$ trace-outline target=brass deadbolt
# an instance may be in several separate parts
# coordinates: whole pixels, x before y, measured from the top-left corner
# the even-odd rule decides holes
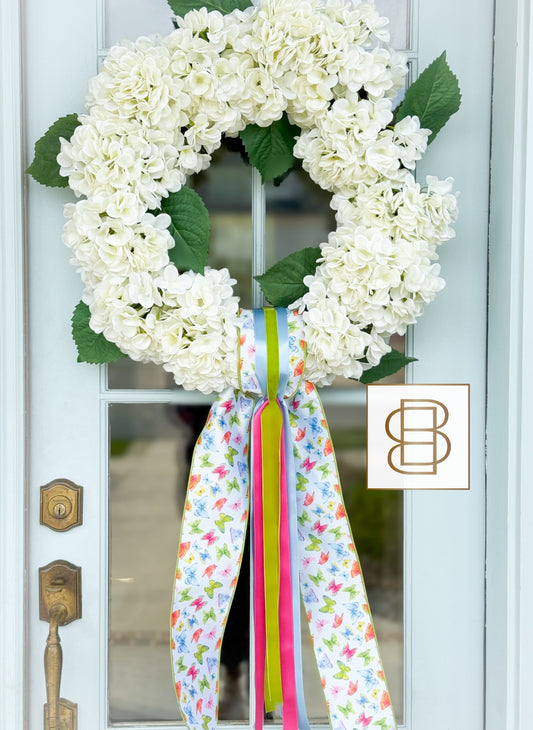
[[[40,523],[56,531],[64,531],[82,524],[82,500],[83,488],[66,479],[57,479],[41,487],[40,512]]]

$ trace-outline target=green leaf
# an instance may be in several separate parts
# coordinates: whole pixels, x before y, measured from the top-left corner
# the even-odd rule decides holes
[[[255,167],[260,171],[264,183],[269,182],[281,176],[295,165],[295,159],[293,153],[295,138],[300,132],[299,127],[290,124],[285,113],[281,119],[274,122],[269,127],[261,127],[252,123],[239,133],[251,163]]]
[[[54,187],[68,187],[68,178],[60,175],[60,167],[57,161],[57,156],[60,151],[60,137],[70,140],[75,128],[80,124],[77,114],[70,114],[57,120],[35,144],[35,152],[34,159],[27,171],[36,181],[44,185]]]
[[[395,114],[395,123],[406,117],[416,115],[420,121],[421,127],[429,129],[432,131],[427,143],[432,142],[436,135],[454,113],[458,111],[461,101],[461,94],[457,78],[451,70],[446,59],[446,51],[429,65],[412,85],[407,89],[405,97]]]
[[[89,327],[90,313],[89,308],[84,302],[80,301],[74,310],[72,318],[72,335],[78,350],[78,356],[77,361],[95,364],[107,363],[122,358],[126,357],[115,344],[108,341],[103,334],[97,334]]]
[[[209,11],[218,11],[223,14],[227,14],[236,9],[244,10],[251,5],[251,0],[168,0],[168,3],[175,15],[182,17],[191,10],[196,10],[205,7]]]
[[[383,356],[378,365],[367,370],[363,374],[359,379],[361,383],[366,384],[380,380],[396,372],[409,363],[417,360],[417,358],[405,356],[404,354],[394,349]]]
[[[207,263],[210,228],[209,214],[200,196],[190,188],[183,186],[178,192],[170,194],[167,198],[162,199],[161,207],[163,212],[168,214],[171,218],[171,224],[169,230],[175,241],[175,247],[168,252],[170,259],[180,271],[190,270],[202,274]]]
[[[315,273],[317,261],[321,254],[321,249],[308,247],[291,254],[274,265],[263,274],[255,277],[259,283],[266,298],[273,306],[286,307],[308,291],[307,287],[303,282],[303,277]]]

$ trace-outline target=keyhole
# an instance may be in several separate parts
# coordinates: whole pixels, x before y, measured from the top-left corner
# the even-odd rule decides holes
[[[72,504],[68,498],[64,495],[58,495],[53,497],[49,504],[49,512],[55,519],[62,520],[68,517],[72,511]]]
[[[53,512],[55,517],[60,518],[64,516],[67,510],[66,511],[66,506],[62,503],[56,503],[53,508]]]

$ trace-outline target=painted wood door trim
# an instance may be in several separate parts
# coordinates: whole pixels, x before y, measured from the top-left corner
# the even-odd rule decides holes
[[[487,462],[487,510],[486,730],[525,730],[531,727],[530,693],[533,680],[533,632],[530,625],[533,612],[533,491],[533,381],[531,365],[533,356],[533,329],[531,317],[533,310],[533,81],[533,17],[528,0],[496,0],[493,111],[492,178],[490,246]]]
[[[24,665],[25,625],[25,505],[26,487],[25,464],[25,362],[24,357],[25,301],[23,191],[23,156],[21,41],[21,20],[19,3],[0,3],[0,149],[0,309],[2,316],[0,331],[0,624],[2,631],[0,646],[0,685],[2,692],[0,706],[0,727],[22,730],[25,722]]]

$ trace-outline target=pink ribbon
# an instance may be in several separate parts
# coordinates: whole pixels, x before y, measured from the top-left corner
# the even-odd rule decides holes
[[[255,727],[259,730],[263,728],[266,639],[265,626],[264,564],[263,559],[264,552],[263,531],[262,473],[261,426],[261,414],[266,405],[265,401],[256,411],[253,416],[251,430],[253,471],[252,534],[253,568],[253,605],[255,645],[254,649],[255,681]]]

